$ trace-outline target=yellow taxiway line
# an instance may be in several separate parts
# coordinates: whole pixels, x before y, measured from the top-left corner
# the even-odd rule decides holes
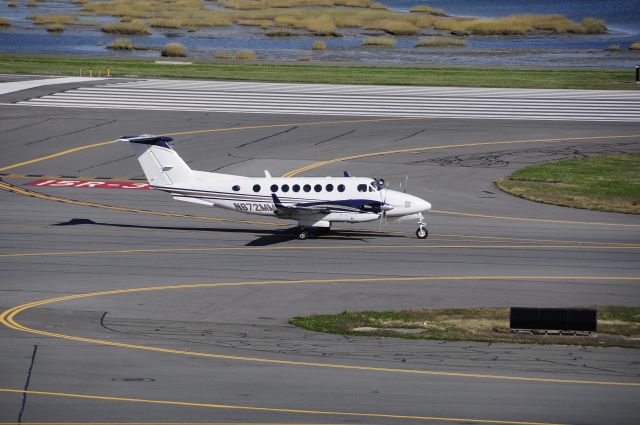
[[[632,387],[640,387],[640,382],[579,380],[499,375],[392,368],[373,367],[343,364],[280,360],[276,359],[227,355],[179,350],[150,346],[121,343],[116,341],[87,338],[50,332],[27,327],[16,321],[16,316],[30,309],[61,302],[93,297],[167,290],[204,288],[251,286],[317,284],[394,282],[467,281],[492,280],[509,281],[543,281],[550,284],[559,281],[592,281],[639,282],[640,277],[600,276],[418,276],[410,277],[359,278],[290,280],[256,281],[189,284],[134,288],[69,295],[24,304],[6,310],[0,314],[0,323],[12,329],[43,336],[100,345],[180,355],[208,358],[293,366],[314,367],[384,373],[394,373],[451,377],[550,383],[600,385]]]
[[[415,249],[419,250],[456,249],[468,249],[472,250],[487,249],[497,250],[502,249],[509,249],[525,250],[534,249],[555,250],[559,249],[580,250],[640,250],[640,245],[618,245],[614,244],[592,245],[504,245],[382,245],[358,245],[324,245],[312,246],[306,245],[284,246],[270,246],[256,247],[252,246],[230,247],[202,247],[180,248],[159,248],[100,250],[33,252],[25,253],[0,253],[0,258],[17,257],[62,256],[99,255],[107,254],[148,253],[208,252],[249,251],[279,251],[302,250],[322,251],[345,250],[378,250]]]
[[[484,424],[515,425],[567,425],[565,424],[522,421],[475,419],[469,418],[453,418],[415,415],[408,415],[377,413],[368,413],[314,410],[282,408],[275,408],[240,405],[232,405],[212,403],[203,403],[144,399],[136,398],[93,395],[40,391],[12,389],[8,388],[0,388],[0,392],[9,393],[49,396],[96,400],[126,402],[176,406],[196,407],[214,409],[221,409],[296,414],[315,415],[392,419],[406,419],[427,421],[448,422],[458,422]]]

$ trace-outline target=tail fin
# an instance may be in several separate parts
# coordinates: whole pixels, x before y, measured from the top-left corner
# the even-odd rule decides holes
[[[130,143],[145,174],[150,184],[158,186],[172,186],[181,185],[194,181],[194,174],[191,169],[173,149],[169,142],[173,140],[171,137],[144,134],[137,136],[123,136],[117,141],[124,141]]]

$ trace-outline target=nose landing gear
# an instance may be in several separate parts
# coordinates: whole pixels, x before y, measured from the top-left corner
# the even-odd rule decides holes
[[[418,213],[419,222],[418,223],[419,226],[417,230],[416,229],[416,234],[417,238],[421,239],[425,239],[427,238],[429,233],[426,227],[426,223],[424,222],[424,218],[422,214],[423,213]]]

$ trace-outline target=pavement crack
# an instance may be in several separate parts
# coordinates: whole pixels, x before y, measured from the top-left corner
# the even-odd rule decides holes
[[[134,157],[135,155],[132,154],[127,156],[108,161],[92,165],[88,167],[82,168],[77,170],[78,172],[82,172],[94,168],[101,166],[107,165],[127,159]]]
[[[351,130],[339,135],[323,140],[314,144],[315,146],[332,141],[338,139],[355,132],[356,130],[357,129],[353,129]]]
[[[422,129],[422,130],[416,132],[408,136],[403,137],[398,139],[395,139],[394,142],[402,141],[413,137],[426,131],[426,129]]]
[[[254,158],[245,158],[247,159],[242,159],[238,161],[233,162],[228,164],[223,165],[214,169],[210,170],[210,172],[215,172],[230,166],[238,164],[252,160]]]
[[[45,123],[51,120],[51,118],[48,118],[41,121],[39,121],[21,126],[5,130],[2,131],[5,133],[18,130]]]
[[[25,144],[25,146],[36,144],[47,141],[54,138],[76,134],[89,130],[93,130],[99,127],[109,124],[116,123],[116,119],[107,121],[92,125],[88,127],[75,130],[65,133],[54,135],[48,136],[44,138],[33,141]]]
[[[27,392],[29,388],[30,381],[32,374],[35,362],[36,355],[37,353],[38,345],[36,344],[32,353],[30,365],[28,371],[26,382],[24,387],[24,391],[22,399],[21,408],[18,417],[17,422],[22,423],[23,414],[25,410],[27,397]]]
[[[293,126],[293,127],[287,129],[258,139],[236,146],[236,149],[239,149],[249,145],[257,143],[277,136],[283,134],[287,133],[294,130],[298,128],[297,126]]]

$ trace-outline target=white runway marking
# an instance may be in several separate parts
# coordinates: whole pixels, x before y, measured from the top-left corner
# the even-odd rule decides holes
[[[17,104],[35,106],[183,111],[324,115],[498,119],[570,120],[575,121],[619,121],[640,122],[640,91],[566,90],[534,89],[502,89],[336,85],[164,80],[145,80],[90,87],[83,87],[21,102]]]
[[[61,78],[51,78],[32,80],[12,81],[10,82],[0,83],[0,95],[33,88],[48,85],[82,82],[103,80],[103,78],[79,77],[63,77]]]

